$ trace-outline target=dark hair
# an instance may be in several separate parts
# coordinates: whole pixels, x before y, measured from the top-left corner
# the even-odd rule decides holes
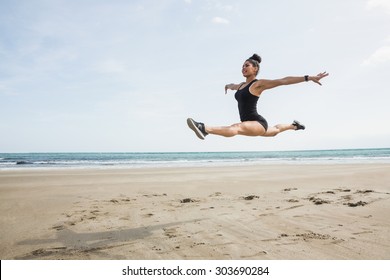
[[[248,61],[251,60],[252,60],[258,63],[259,65],[261,62],[261,57],[257,54],[256,53],[254,54],[249,58],[248,57]]]
[[[256,74],[257,75],[259,71],[260,68],[259,65],[260,64],[262,60],[260,56],[256,53],[251,56],[251,57],[246,60],[251,63],[253,66],[258,68],[258,70]]]

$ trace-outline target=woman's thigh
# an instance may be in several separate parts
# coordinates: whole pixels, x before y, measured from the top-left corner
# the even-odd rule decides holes
[[[252,136],[263,136],[266,132],[265,128],[258,122],[256,121],[247,121],[237,124],[233,125],[236,126],[237,126],[238,132],[239,135]]]

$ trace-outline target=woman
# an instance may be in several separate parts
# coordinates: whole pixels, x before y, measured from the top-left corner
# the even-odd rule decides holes
[[[225,95],[228,90],[236,90],[235,97],[238,102],[238,106],[241,122],[230,126],[221,126],[217,127],[211,126],[207,126],[200,122],[195,122],[192,118],[187,119],[187,124],[196,134],[202,140],[209,134],[231,137],[236,135],[255,136],[275,136],[280,133],[287,130],[302,130],[306,127],[295,120],[292,124],[279,124],[269,128],[267,122],[257,111],[257,102],[261,94],[266,90],[284,85],[288,85],[311,81],[321,85],[320,80],[330,74],[324,72],[315,76],[287,77],[281,79],[271,80],[261,79],[257,80],[256,77],[259,71],[259,65],[261,62],[261,56],[254,54],[244,62],[242,69],[242,74],[247,80],[239,84],[227,84],[225,87]]]

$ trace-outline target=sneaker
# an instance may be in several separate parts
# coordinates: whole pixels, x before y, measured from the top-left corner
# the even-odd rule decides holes
[[[306,127],[297,121],[295,119],[294,122],[291,124],[296,127],[296,130],[304,130],[305,128]]]
[[[187,123],[190,129],[192,129],[200,139],[204,140],[204,139],[208,134],[205,130],[205,126],[203,123],[197,122],[190,118],[188,118],[187,121]]]

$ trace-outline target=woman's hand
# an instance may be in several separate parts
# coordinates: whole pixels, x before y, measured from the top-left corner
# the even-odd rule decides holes
[[[325,72],[320,73],[316,76],[309,76],[309,78],[308,79],[320,85],[323,85],[320,82],[321,79],[329,75],[329,72],[328,74],[325,70]]]
[[[225,96],[227,94],[227,90],[229,89],[232,90],[234,85],[235,84],[230,83],[232,84],[229,84],[225,85]]]

